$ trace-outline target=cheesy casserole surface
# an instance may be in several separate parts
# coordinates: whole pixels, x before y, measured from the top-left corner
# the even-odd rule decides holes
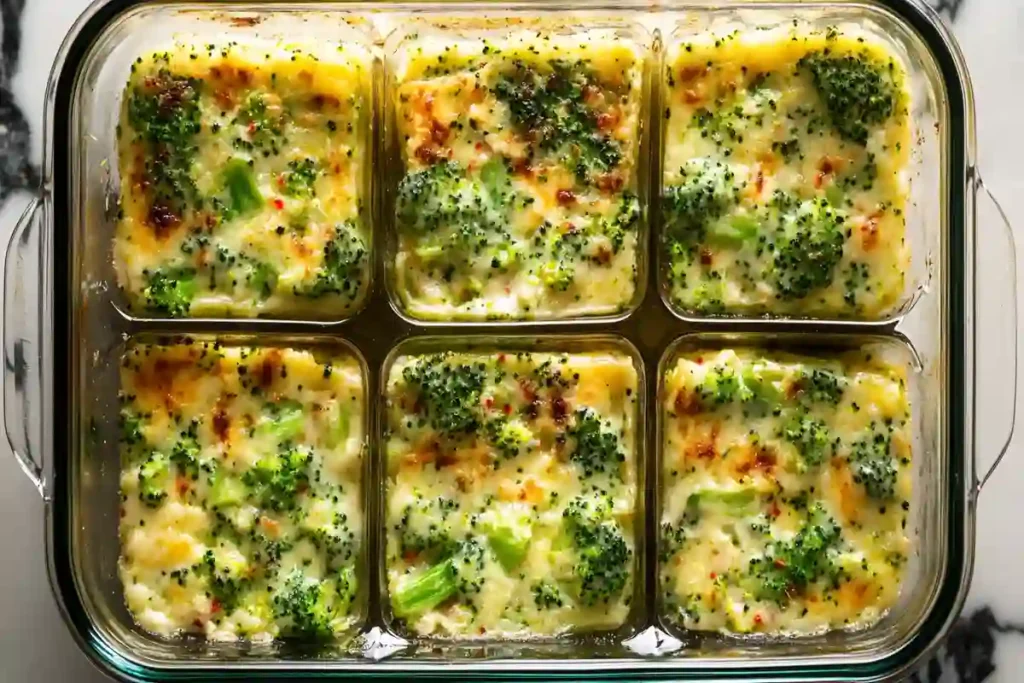
[[[631,358],[615,352],[568,354],[511,352],[484,355],[456,353],[398,357],[388,376],[386,426],[386,567],[392,613],[417,635],[466,638],[547,636],[578,630],[610,629],[623,625],[630,611],[637,557],[633,532],[637,492],[636,451],[638,376]]]
[[[910,413],[904,369],[872,351],[854,352],[831,361],[729,349],[688,352],[669,365],[664,381],[662,413],[662,505],[659,545],[662,611],[670,620],[688,629],[747,633],[798,634],[867,626],[877,621],[896,601],[911,547],[906,534],[912,482]]]
[[[393,94],[404,172],[396,194],[397,254],[393,269],[396,293],[410,316],[429,319],[562,318],[618,313],[632,304],[637,285],[639,205],[637,197],[636,166],[644,55],[641,46],[608,30],[570,34],[518,31],[497,39],[434,36],[408,40],[402,45]]]
[[[363,536],[362,479],[365,434],[363,373],[356,359],[344,354],[325,356],[282,348],[251,349],[196,342],[173,346],[132,345],[124,355],[121,367],[121,551],[119,570],[128,609],[144,629],[164,636],[193,631],[215,640],[267,640],[279,636],[321,639],[341,634],[355,624]]]
[[[833,29],[817,32],[786,28],[694,36],[669,47],[664,74],[666,88],[662,209],[662,242],[668,298],[681,309],[694,314],[770,314],[868,319],[881,319],[902,305],[910,257],[905,234],[910,139],[907,78],[901,61],[875,40],[847,35]]]
[[[180,44],[138,57],[124,92],[118,133],[121,203],[113,252],[118,282],[136,312],[162,317],[211,316],[344,317],[360,307],[369,283],[369,236],[365,216],[370,120],[370,57],[358,45],[324,45],[315,50],[294,45]]]

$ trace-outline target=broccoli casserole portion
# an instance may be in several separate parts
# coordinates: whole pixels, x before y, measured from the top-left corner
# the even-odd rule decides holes
[[[118,282],[136,313],[160,317],[213,316],[343,317],[359,308],[367,290],[369,237],[364,212],[370,124],[370,57],[361,46],[345,44],[306,48],[293,45],[179,44],[137,58],[123,95],[118,135],[122,199],[113,250]]]
[[[679,41],[669,49],[665,68],[666,90],[663,188],[661,195],[666,287],[671,301],[683,311],[700,314],[769,314],[867,319],[884,318],[902,303],[910,257],[904,234],[910,137],[906,72],[898,58],[879,42],[829,29],[817,33],[790,28],[701,35]]]
[[[630,612],[636,559],[633,534],[636,497],[637,372],[631,359],[614,352],[568,354],[511,352],[490,354],[458,353],[398,357],[387,381],[386,446],[386,552],[387,580],[393,614],[415,634],[465,638],[546,636],[577,630],[611,629],[622,625]]]
[[[119,570],[129,611],[144,629],[165,636],[190,631],[214,640],[269,640],[277,636],[322,639],[342,634],[356,623],[357,565],[362,555],[363,519],[361,499],[364,433],[363,374],[357,361],[348,355],[316,356],[309,352],[279,348],[251,349],[196,342],[178,345],[132,345],[121,363],[121,551]]]
[[[632,304],[637,285],[638,229],[641,213],[637,197],[636,164],[644,53],[639,45],[608,30],[571,34],[522,31],[495,40],[432,36],[404,42],[393,95],[405,173],[396,191],[397,254],[393,265],[395,291],[410,316],[427,319],[563,318],[617,313]]]
[[[689,629],[748,633],[799,634],[867,626],[881,618],[897,599],[911,546],[906,534],[912,482],[910,409],[904,369],[878,350],[849,353],[831,361],[742,350],[688,352],[670,365],[663,381],[663,499],[659,544],[662,610],[670,620]]]

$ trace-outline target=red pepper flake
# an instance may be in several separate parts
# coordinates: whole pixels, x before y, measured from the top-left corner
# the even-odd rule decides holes
[[[211,602],[211,614],[215,614],[221,611],[222,607],[221,603],[217,598],[213,598]]]
[[[248,125],[248,131],[249,133],[253,133],[256,129],[256,123],[251,121]]]
[[[717,578],[717,573],[713,571],[709,573],[709,578],[713,580]]]
[[[703,357],[702,356],[698,356],[695,360],[695,361],[698,365],[702,365],[704,361]]]
[[[274,207],[281,211],[284,207],[284,202],[283,200],[279,198],[275,198],[273,201]]]
[[[770,511],[771,516],[776,518],[780,516],[781,510],[778,505],[776,501],[773,501],[771,506]]]
[[[763,619],[760,613],[756,613],[754,617],[754,623],[760,625],[763,623]]]
[[[505,404],[503,407],[503,411],[505,415],[507,415],[511,414],[512,410],[512,408],[511,404]]]
[[[484,401],[484,404],[487,409],[491,409],[493,406],[494,401],[492,397],[486,397]]]
[[[497,357],[497,363],[501,363],[505,362],[506,356],[504,353],[500,353]]]

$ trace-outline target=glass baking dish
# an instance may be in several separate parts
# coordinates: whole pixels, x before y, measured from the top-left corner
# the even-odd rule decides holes
[[[116,579],[118,448],[107,437],[113,404],[113,360],[126,339],[165,334],[216,336],[262,344],[279,338],[300,346],[343,338],[366,362],[368,397],[381,395],[381,372],[394,346],[422,329],[396,312],[382,282],[385,259],[375,258],[374,287],[362,313],[337,324],[265,320],[142,320],[122,314],[110,277],[109,240],[115,183],[111,174],[113,103],[123,84],[126,54],[173,32],[270,36],[288,28],[336,35],[343,24],[370,36],[379,55],[390,34],[418,14],[540,21],[554,13],[572,12],[578,21],[611,16],[646,26],[656,59],[670,30],[681,23],[707,21],[718,11],[707,4],[678,2],[654,9],[635,0],[603,4],[518,2],[504,5],[448,2],[205,4],[100,0],[90,7],[71,30],[57,58],[47,89],[42,194],[20,218],[8,247],[5,275],[5,422],[13,451],[45,502],[48,570],[56,600],[78,644],[100,668],[125,681],[435,675],[515,679],[541,677],[802,680],[874,680],[897,677],[938,645],[962,607],[972,570],[976,499],[992,468],[976,466],[976,454],[1005,454],[1015,414],[1015,394],[1002,415],[975,415],[975,396],[983,391],[1008,395],[1006,383],[1016,378],[1016,298],[1012,232],[980,180],[974,160],[974,117],[969,78],[953,39],[931,10],[914,0],[842,3],[743,3],[728,10],[754,24],[784,15],[818,25],[856,21],[875,26],[906,55],[931,124],[920,148],[922,181],[914,185],[921,235],[915,246],[915,304],[885,323],[680,319],[657,295],[657,268],[647,268],[638,286],[647,290],[632,313],[597,324],[532,321],[501,325],[432,324],[433,345],[491,339],[528,346],[552,333],[571,345],[589,342],[584,332],[615,336],[636,349],[645,387],[644,444],[657,444],[658,366],[673,340],[713,329],[729,340],[840,346],[876,339],[905,348],[915,377],[918,439],[914,514],[917,554],[899,608],[873,628],[812,638],[704,639],[663,627],[657,616],[655,551],[657,475],[644,477],[644,544],[637,585],[642,598],[628,634],[578,636],[550,642],[425,645],[391,631],[382,603],[381,567],[369,566],[366,621],[354,638],[322,648],[277,642],[262,646],[152,637],[131,623]],[[371,437],[367,476],[367,557],[380,558],[380,442]],[[988,316],[977,304],[981,293],[1010,307],[1015,315]],[[380,409],[370,400],[368,435],[380,434]],[[656,447],[645,448],[641,472],[656,473]],[[657,155],[651,155],[648,177],[657,178]],[[383,202],[376,201],[373,211],[380,227]],[[645,256],[654,263],[655,234]]]

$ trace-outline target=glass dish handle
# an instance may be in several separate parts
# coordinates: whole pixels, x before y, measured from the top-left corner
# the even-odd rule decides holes
[[[1009,393],[1009,406],[1002,400],[995,406],[1009,410],[1008,429],[998,448],[992,449],[989,444],[975,443],[975,495],[979,494],[1001,463],[1012,441],[1017,413],[1017,389],[1019,346],[1017,295],[1017,250],[1012,226],[1002,206],[985,184],[977,169],[973,169],[974,180],[976,220],[979,235],[975,255],[978,286],[975,292],[975,341],[977,358],[981,359],[975,370],[977,383],[975,391],[976,411],[976,434],[989,435],[980,422],[989,415],[989,411],[982,410],[978,401],[987,395],[1003,398]],[[1012,342],[1009,359],[1005,357],[1006,349],[989,347],[993,327],[1000,332],[996,337],[1000,342],[1008,336]],[[978,476],[978,452],[996,452],[995,460]],[[989,379],[996,391],[988,392]],[[992,438],[998,438],[1002,433],[994,430]],[[1010,383],[1010,392],[1005,391],[1007,378]]]
[[[22,214],[14,228],[7,249],[4,268],[4,417],[8,441],[19,464],[45,501],[48,496],[42,456],[41,439],[42,381],[40,328],[42,323],[39,306],[42,293],[44,260],[42,256],[41,229],[45,203],[42,197],[34,197]]]

